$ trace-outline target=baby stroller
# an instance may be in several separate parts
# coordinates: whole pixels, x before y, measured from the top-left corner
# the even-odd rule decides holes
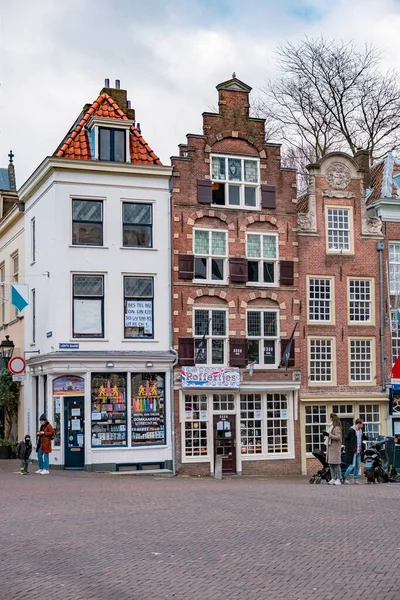
[[[315,449],[312,453],[314,457],[320,461],[322,468],[308,480],[310,484],[317,483],[315,484],[320,484],[323,479],[327,484],[331,479],[331,475],[329,466],[326,460],[326,453],[321,449]],[[341,480],[343,484],[343,476],[346,469],[346,466],[343,462],[341,464],[342,478]]]

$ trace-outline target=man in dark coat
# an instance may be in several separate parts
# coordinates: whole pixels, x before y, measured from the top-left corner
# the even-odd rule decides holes
[[[365,422],[359,418],[355,420],[355,425],[350,428],[345,438],[345,461],[348,466],[344,475],[344,483],[349,485],[348,477],[353,471],[354,484],[359,484],[358,475],[359,475],[360,465],[364,453],[363,450],[363,440],[368,439],[362,430]]]
[[[29,457],[30,457],[32,450],[32,444],[30,436],[26,435],[23,441],[20,441],[17,447],[17,451],[16,452],[18,457],[20,461],[20,473],[23,475],[28,474]]]

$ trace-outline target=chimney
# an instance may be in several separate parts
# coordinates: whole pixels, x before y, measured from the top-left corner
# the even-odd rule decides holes
[[[128,118],[132,119],[132,113],[128,110],[127,91],[120,88],[120,80],[115,80],[115,88],[110,87],[110,80],[105,78],[105,86],[100,93],[106,93],[113,98],[113,99],[118,105],[121,109],[128,117]]]
[[[13,162],[14,155],[11,149],[9,155],[8,176],[10,191],[16,191],[16,185],[15,170]]]
[[[354,155],[354,159],[356,162],[360,171],[364,173],[364,187],[368,189],[370,182],[370,153],[368,150],[364,150],[358,147],[356,154]]]
[[[110,81],[107,77],[105,80],[104,87],[109,88],[110,86]]]
[[[247,119],[249,116],[249,94],[252,88],[238,79],[237,80],[236,73],[233,73],[231,79],[216,86],[218,91],[219,99],[218,97],[219,113],[228,118],[241,119]]]
[[[120,80],[115,80],[115,87],[116,89],[120,89]]]

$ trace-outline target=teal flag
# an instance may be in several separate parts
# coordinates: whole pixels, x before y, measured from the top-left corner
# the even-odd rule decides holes
[[[27,284],[11,284],[11,303],[18,311],[22,311],[28,304],[28,298],[29,290]]]

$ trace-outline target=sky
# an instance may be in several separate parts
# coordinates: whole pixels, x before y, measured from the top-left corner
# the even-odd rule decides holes
[[[273,78],[276,73],[274,50],[287,41],[295,42],[305,37],[326,36],[363,45],[368,41],[383,50],[383,68],[400,67],[400,45],[397,40],[400,24],[400,0],[255,0],[150,0],[67,0],[0,0],[0,166],[7,166],[9,149],[13,149],[18,188],[46,157],[52,154],[79,114],[84,104],[95,101],[107,77],[113,82],[118,78],[128,95],[145,139],[166,165],[180,143],[185,143],[187,133],[201,133],[201,113],[217,105],[216,85],[231,78],[232,72],[253,88],[252,94],[255,99],[268,78]]]

